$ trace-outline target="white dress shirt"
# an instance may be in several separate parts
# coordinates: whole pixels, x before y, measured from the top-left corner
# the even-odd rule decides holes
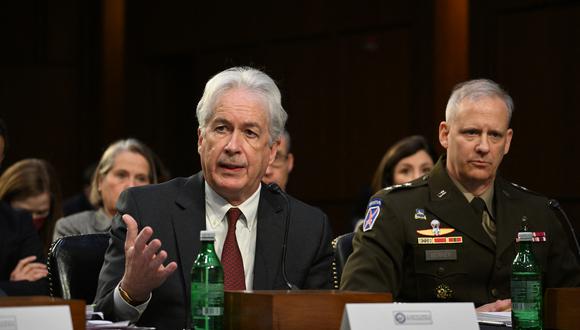
[[[235,207],[239,208],[242,214],[236,224],[236,237],[243,261],[245,277],[246,290],[252,290],[253,286],[253,276],[257,230],[257,212],[260,195],[260,185],[256,192],[240,205],[234,206],[230,204],[213,190],[207,183],[205,183],[206,223],[206,230],[210,230],[215,232],[215,247],[217,255],[221,260],[222,249],[227,235],[228,225],[226,214],[230,208]]]

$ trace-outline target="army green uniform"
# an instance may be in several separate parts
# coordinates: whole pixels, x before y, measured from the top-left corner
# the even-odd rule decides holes
[[[481,226],[481,219],[469,204],[466,198],[454,184],[445,170],[445,160],[443,156],[430,174],[411,183],[384,189],[371,198],[370,207],[379,212],[372,228],[365,231],[359,228],[353,242],[354,251],[346,263],[341,282],[341,289],[378,292],[391,292],[395,301],[469,301],[479,305],[510,297],[510,283],[511,265],[515,255],[515,240],[523,216],[527,216],[529,231],[546,233],[546,242],[534,242],[534,254],[543,271],[544,287],[559,287],[580,286],[580,267],[569,246],[565,234],[557,217],[549,207],[547,199],[497,177],[495,181],[494,216],[496,223],[496,246]],[[440,236],[434,236],[431,223],[436,218],[439,222]],[[372,215],[367,212],[367,221],[372,220]]]

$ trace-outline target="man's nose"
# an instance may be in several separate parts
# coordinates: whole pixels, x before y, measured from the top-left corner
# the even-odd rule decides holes
[[[265,179],[266,178],[270,177],[273,173],[273,171],[271,166],[268,166],[264,175]]]
[[[240,134],[235,131],[230,135],[230,136],[229,140],[225,147],[226,152],[236,152],[239,150],[240,142],[240,138],[241,140]]]
[[[489,152],[489,140],[488,142],[489,137],[485,134],[484,134],[479,141],[479,142],[476,147],[476,151],[477,151],[481,153],[485,153]]]

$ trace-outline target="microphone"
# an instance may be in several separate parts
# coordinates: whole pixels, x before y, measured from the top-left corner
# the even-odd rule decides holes
[[[285,282],[289,290],[299,290],[299,288],[295,285],[289,281],[286,270],[287,245],[288,235],[289,234],[290,218],[291,211],[289,198],[285,192],[275,183],[268,184],[268,188],[283,197],[286,203],[287,212],[285,219],[285,229],[283,241],[281,266],[283,279]]]
[[[580,246],[573,226],[570,220],[557,200],[551,198],[548,202],[548,206],[553,209],[557,210],[560,215],[559,220],[565,224],[564,228],[568,230],[569,241],[572,246],[573,250],[575,250],[575,255],[580,263]]]

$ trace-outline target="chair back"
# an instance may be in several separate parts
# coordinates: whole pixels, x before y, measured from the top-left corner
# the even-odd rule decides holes
[[[98,234],[89,234],[63,237],[54,242],[49,251],[47,264],[48,269],[49,292],[51,297],[60,297],[66,299],[84,299],[88,304],[92,303],[95,298],[99,275],[104,260],[104,256],[109,243],[109,233],[100,233]]]
[[[352,242],[354,236],[354,232],[344,234],[335,238],[332,242],[334,253],[334,259],[332,264],[333,278],[333,285],[335,289],[339,289],[342,272],[348,258],[353,251]]]

